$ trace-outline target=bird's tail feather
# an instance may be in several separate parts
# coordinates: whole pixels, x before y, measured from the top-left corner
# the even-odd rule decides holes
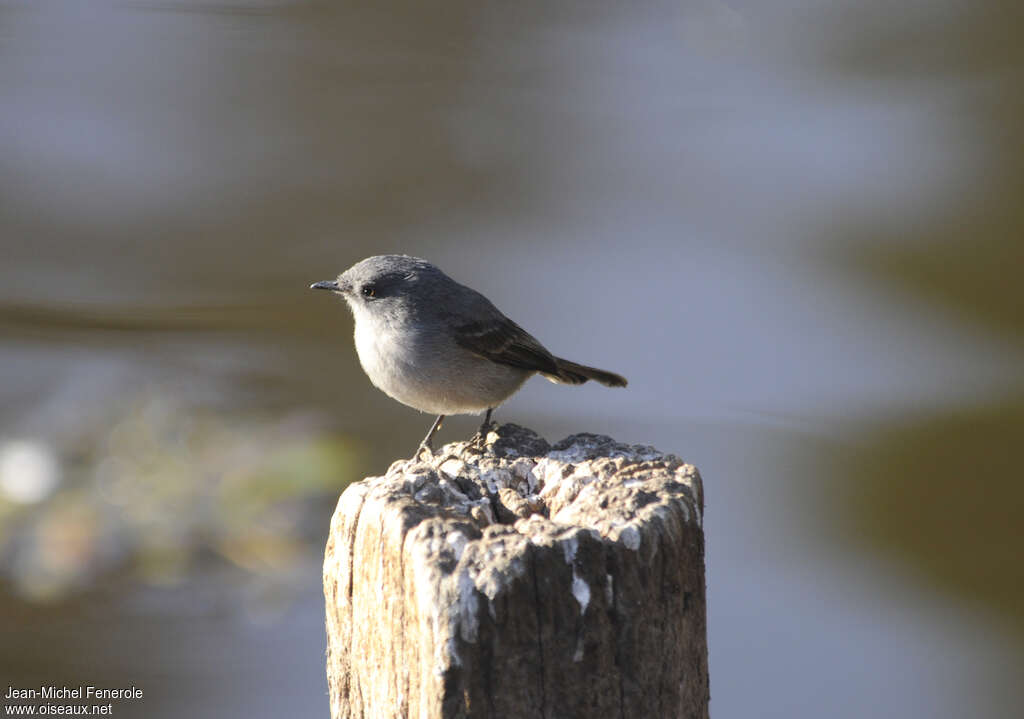
[[[581,384],[591,379],[610,387],[623,387],[627,386],[627,380],[618,374],[579,364],[560,358],[555,358],[558,373],[543,373],[546,378],[556,383],[569,384]]]

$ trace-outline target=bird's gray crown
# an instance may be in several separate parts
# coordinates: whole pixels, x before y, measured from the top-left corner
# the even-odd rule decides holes
[[[455,282],[434,265],[422,259],[405,255],[380,255],[364,259],[339,275],[336,282],[313,285],[333,290],[343,295],[353,310],[364,308],[372,314],[391,313],[399,310],[409,317],[441,312],[443,308],[440,299],[464,293],[477,294]]]
[[[379,289],[403,284],[410,281],[421,280],[429,277],[444,276],[440,270],[430,263],[422,259],[406,255],[381,255],[367,258],[357,263],[337,277],[339,285],[347,287],[356,292],[366,286],[373,286]]]

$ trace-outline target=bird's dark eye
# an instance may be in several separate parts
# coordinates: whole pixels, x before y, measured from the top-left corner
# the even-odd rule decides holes
[[[361,290],[361,294],[365,297],[370,298],[374,298],[376,295],[376,290],[374,286],[366,285]]]

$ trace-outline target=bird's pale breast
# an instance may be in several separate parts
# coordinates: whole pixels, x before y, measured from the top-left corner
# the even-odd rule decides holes
[[[406,326],[395,328],[364,313],[358,313],[355,326],[355,344],[361,365],[373,384],[395,400],[421,411],[444,415],[478,413],[500,404],[518,389],[532,372],[496,363],[467,351],[443,333],[427,333],[420,329]]]

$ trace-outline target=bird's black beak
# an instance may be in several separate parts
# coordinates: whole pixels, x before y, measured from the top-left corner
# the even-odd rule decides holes
[[[336,292],[341,291],[341,288],[336,281],[322,281],[311,284],[309,289],[318,289],[334,291]]]

